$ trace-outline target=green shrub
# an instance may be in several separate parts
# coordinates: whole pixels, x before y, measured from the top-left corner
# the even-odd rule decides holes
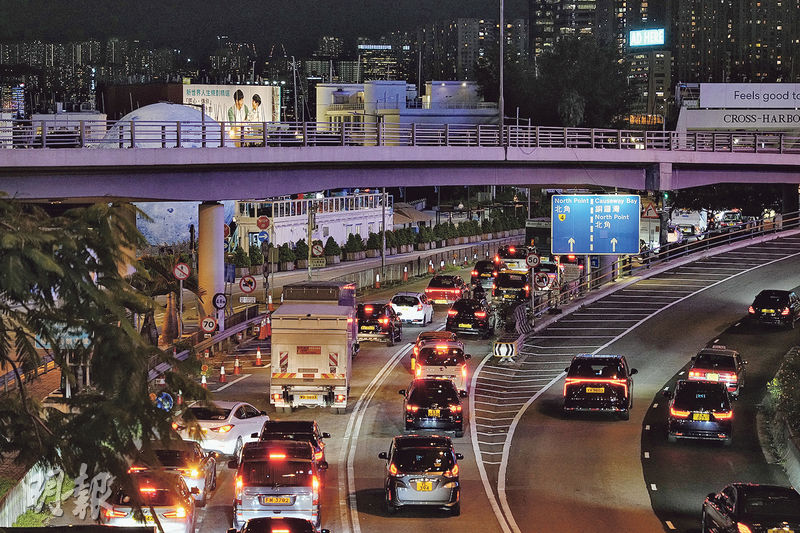
[[[249,251],[249,257],[251,266],[256,266],[264,264],[264,256],[259,246],[250,246]]]
[[[482,233],[492,233],[492,223],[490,219],[483,219],[480,224],[481,232]]]
[[[359,252],[363,250],[363,242],[360,236],[350,233],[348,237],[344,247],[344,253],[352,253]]]
[[[279,247],[279,262],[283,263],[286,262],[294,262],[296,257],[294,251],[289,247],[288,243],[285,243]]]
[[[12,488],[17,484],[17,481],[10,478],[4,476],[0,476],[0,499]]]
[[[338,244],[333,237],[328,237],[324,247],[326,256],[340,256],[342,252],[341,248]]]
[[[49,519],[51,514],[47,513],[38,513],[29,508],[28,510],[17,518],[12,527],[44,527]]]
[[[778,411],[782,412],[788,425],[792,430],[796,431],[800,430],[800,350],[792,350],[789,355],[785,358],[775,378],[772,383],[772,390],[769,391],[777,397],[777,407]]]
[[[237,267],[242,268],[251,266],[250,258],[244,251],[243,247],[237,247],[233,254],[233,264]]]
[[[294,252],[297,260],[307,260],[309,252],[309,247],[304,239],[301,239],[296,242]]]
[[[416,236],[416,242],[421,243],[429,243],[434,239],[433,233],[430,227],[426,226],[421,226]]]
[[[397,248],[398,244],[397,240],[397,236],[395,232],[391,230],[388,230],[385,232],[386,236],[386,248]]]
[[[382,247],[382,243],[381,234],[377,233],[370,232],[367,240],[366,247],[367,250],[380,250]]]

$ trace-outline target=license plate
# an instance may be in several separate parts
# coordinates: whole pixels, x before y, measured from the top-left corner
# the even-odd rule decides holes
[[[710,414],[708,413],[693,413],[693,420],[698,421],[710,421]]]
[[[601,394],[605,392],[605,388],[603,387],[587,387],[586,390],[587,393],[594,393]]]
[[[436,299],[435,298],[434,303],[441,304],[446,304],[447,302],[447,300],[445,299]]]
[[[375,330],[375,326],[361,326],[361,330],[364,331],[373,331]]]
[[[291,504],[291,497],[261,497],[261,503],[265,505],[274,504],[287,505]]]
[[[146,524],[147,523],[155,523],[155,518],[151,515],[146,515],[144,516]]]
[[[439,417],[441,413],[441,410],[439,409],[428,409],[428,416],[431,417]]]
[[[785,528],[771,528],[766,531],[769,533],[794,533],[794,530],[791,529],[787,527],[783,527]]]
[[[470,329],[472,328],[472,325],[470,324],[461,323],[457,326],[459,326],[459,328]]]
[[[421,492],[423,491],[428,492],[432,491],[433,487],[432,488],[433,483],[430,481],[417,481],[416,484],[416,490]]]
[[[719,374],[717,373],[706,373],[706,375],[705,376],[708,381],[719,381]]]
[[[503,298],[505,299],[509,299],[514,298],[514,295],[505,294],[504,296],[503,294]]]
[[[300,395],[300,399],[303,400],[317,400],[319,396],[315,395]]]
[[[765,314],[771,314],[775,313],[775,310],[773,309],[762,309],[762,313]]]

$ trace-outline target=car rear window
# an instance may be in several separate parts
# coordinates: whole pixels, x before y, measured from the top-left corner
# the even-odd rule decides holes
[[[481,261],[476,264],[474,269],[479,273],[490,273],[494,271],[495,266],[492,262],[486,261]]]
[[[674,408],[682,410],[695,410],[726,411],[730,409],[730,404],[722,386],[716,387],[709,386],[700,382],[687,382],[678,388],[673,404]]]
[[[465,363],[463,349],[448,347],[444,348],[428,347],[423,347],[420,351],[419,360],[424,362],[425,365],[437,365],[441,366],[460,365]]]
[[[454,463],[452,454],[450,450],[446,448],[406,448],[404,449],[398,449],[394,454],[392,460],[393,464],[402,472],[432,472],[445,471],[451,468]]]
[[[756,298],[754,302],[756,306],[764,307],[785,305],[788,300],[788,295],[780,293],[760,293]]]
[[[396,296],[392,299],[392,303],[398,306],[405,307],[410,307],[417,306],[419,303],[418,298],[414,296]]]
[[[285,440],[303,442],[315,442],[315,436],[311,433],[299,433],[273,432],[267,429],[262,435],[262,440]]]
[[[142,505],[163,506],[170,506],[178,502],[176,496],[172,491],[165,489],[161,489],[147,485],[140,486],[140,497]],[[112,500],[115,505],[131,506],[135,503],[128,493],[119,488],[114,494]]]
[[[528,254],[527,249],[523,248],[509,247],[504,247],[498,250],[498,256],[501,258],[526,259]]]
[[[436,384],[421,384],[415,387],[412,391],[409,400],[411,403],[421,405],[429,405],[433,403],[443,404],[447,404],[451,403],[456,404],[460,403],[457,391],[451,381],[447,380],[436,380]]]
[[[422,342],[432,340],[446,339],[449,340],[455,340],[456,336],[450,332],[440,332],[434,331],[432,332],[426,332],[420,333],[418,337],[417,342]]]
[[[706,369],[735,370],[735,362],[733,357],[726,355],[701,353],[696,357],[694,367]]]
[[[755,494],[746,494],[743,499],[741,504],[745,514],[767,517],[779,517],[783,520],[795,520],[800,519],[800,495],[796,494],[792,494],[786,491],[758,491],[761,493]]]
[[[523,274],[500,273],[498,274],[496,283],[498,287],[523,288],[527,283],[527,275]]]
[[[274,461],[243,461],[241,468],[241,472],[243,483],[248,486],[310,486],[313,473],[311,463],[306,461]]]
[[[454,309],[460,312],[466,311],[471,312],[482,309],[482,304],[479,300],[471,299],[463,299],[454,303],[453,308]]]
[[[191,457],[187,451],[173,450],[155,450],[155,454],[161,464],[166,467],[178,467],[186,465],[190,461]]]
[[[572,363],[569,369],[568,376],[571,377],[596,378],[604,378],[617,379],[625,377],[622,365],[617,361],[602,360],[594,361],[583,359]]]
[[[441,288],[452,288],[456,286],[455,279],[451,277],[433,277],[429,283],[428,287]]]
[[[376,305],[366,304],[361,304],[358,308],[357,314],[359,318],[373,318],[385,315],[384,309],[384,305],[380,304]]]
[[[231,410],[212,407],[191,407],[189,409],[196,418],[198,420],[207,420],[211,421],[227,419]]]
[[[539,272],[550,273],[556,273],[558,267],[554,264],[540,264],[534,268],[534,272],[539,273]]]

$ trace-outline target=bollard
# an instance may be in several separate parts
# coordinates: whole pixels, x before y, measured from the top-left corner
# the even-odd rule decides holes
[[[208,348],[204,351],[204,356],[205,358],[209,358],[210,356],[210,352]]]
[[[234,369],[234,374],[237,375],[241,372],[239,359],[237,354],[236,358],[235,356]]]
[[[272,294],[268,295],[268,310],[270,311],[274,311],[274,303],[273,305]]]
[[[374,286],[377,289],[381,288],[380,287],[380,274],[376,274],[376,278]]]
[[[206,376],[204,375],[202,375],[201,380],[201,385],[203,388],[207,388],[207,383]]]
[[[403,281],[406,282],[408,281],[408,267],[404,267],[403,272]]]
[[[183,403],[182,395],[182,391],[180,389],[177,393],[176,400],[176,405],[181,406]]]
[[[220,383],[224,383],[228,382],[226,377],[224,363],[221,365],[220,372],[220,376],[219,381]]]
[[[259,346],[257,349],[255,365],[259,367],[263,365],[262,364],[261,350]]]

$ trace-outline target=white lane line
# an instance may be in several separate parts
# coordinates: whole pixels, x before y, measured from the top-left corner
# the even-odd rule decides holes
[[[218,388],[213,391],[214,393],[219,392],[251,376],[251,374],[245,374],[243,375],[242,375],[238,378]]]
[[[540,339],[574,339],[595,338],[608,338],[613,336],[611,335],[584,335],[562,336],[557,336],[537,336],[533,338]]]
[[[654,409],[658,407],[659,404],[658,403],[654,403],[652,406],[653,409],[654,407]]]
[[[513,420],[514,417],[493,417],[475,416],[476,419],[487,420],[494,422],[496,421],[509,420]]]
[[[502,445],[503,443],[503,441],[497,442],[495,443],[491,442],[479,441],[478,440],[479,444],[490,446],[498,445]]]
[[[489,481],[486,471],[484,463],[491,464],[500,464],[498,463],[490,463],[483,460],[482,452],[478,443],[477,421],[475,420],[475,416],[470,416],[470,433],[476,462],[484,489],[490,504],[500,526],[501,530],[505,533],[512,533],[503,515]],[[487,354],[478,366],[471,379],[471,386],[469,398],[469,403],[470,413],[474,412],[476,400],[475,399],[475,390],[478,376],[482,368],[491,358],[493,354]],[[491,433],[486,433],[482,432],[481,435],[491,435]]]
[[[499,462],[483,461],[478,463],[479,465],[482,464],[498,465],[502,463]],[[505,522],[506,521],[501,522],[501,528],[503,528],[503,531],[508,531],[510,530],[506,529],[508,527]]]
[[[547,346],[542,346],[533,344],[529,344],[525,343],[524,346],[533,348],[542,349],[557,349],[572,348],[576,349],[587,348],[591,348],[595,345],[587,345],[585,344],[581,345]]]
[[[637,318],[621,319],[570,319],[569,317],[565,317],[565,322],[622,322],[626,322],[635,321]]]
[[[493,436],[504,436],[506,433],[506,431],[498,431],[496,432],[477,432],[478,435],[488,436],[492,437]]]
[[[355,405],[347,424],[339,467],[339,502],[350,502],[340,506],[340,516],[342,527],[349,531],[361,533],[356,498],[354,464],[357,439],[367,405],[378,389],[401,359],[414,346],[409,343],[388,360],[368,385]],[[352,524],[352,530],[348,528],[348,524]]]
[[[675,530],[676,528],[671,521],[665,521],[666,526],[671,530]]]
[[[579,331],[583,330],[596,331],[611,331],[628,329],[624,326],[616,327],[591,327],[581,326],[583,327],[569,326],[559,327],[550,326],[546,329],[551,330],[562,330]]]
[[[653,491],[657,491],[657,487],[656,484],[652,483],[650,486],[651,490]]]
[[[487,455],[498,455],[502,454],[502,451],[498,452],[494,452],[482,451],[482,454]]]
[[[650,430],[650,425],[645,425],[645,430],[649,430],[648,431]]]
[[[644,457],[645,459],[649,459],[650,457],[650,453],[646,451],[644,453]]]

